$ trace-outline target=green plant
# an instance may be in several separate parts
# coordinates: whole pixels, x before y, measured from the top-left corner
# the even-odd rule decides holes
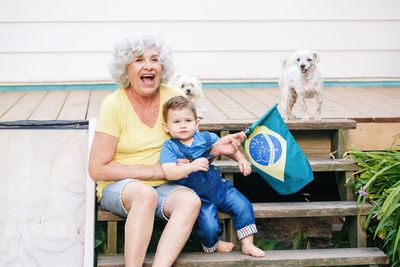
[[[106,252],[106,235],[105,226],[104,222],[96,222],[95,225],[95,249],[96,253],[101,254],[107,253]]]
[[[293,250],[304,249],[309,249],[310,244],[309,243],[308,239],[308,235],[306,231],[302,231],[294,234],[292,240],[293,243],[292,248]]]
[[[400,225],[399,221],[400,217],[400,152],[393,149],[395,147],[400,145],[395,145],[400,136],[398,136],[386,152],[363,152],[356,149],[348,153],[362,169],[355,174],[354,181],[348,181],[347,184],[353,186],[355,193],[358,194],[357,201],[362,206],[367,201],[373,204],[373,206],[366,221],[365,226],[373,235],[373,239],[380,238],[383,242],[378,242],[383,250],[387,253],[390,258],[392,266],[398,266],[400,262],[400,251],[399,247],[400,235]]]
[[[333,233],[332,239],[333,247],[334,248],[349,248],[350,246],[349,238],[348,233],[349,232],[348,221],[345,221],[340,231],[336,233]]]
[[[277,240],[261,238],[257,238],[254,243],[257,247],[263,250],[278,250],[282,249],[283,246],[282,243],[275,241]]]

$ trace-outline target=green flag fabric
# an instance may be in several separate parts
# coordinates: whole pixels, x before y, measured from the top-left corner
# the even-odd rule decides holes
[[[254,168],[270,185],[277,192],[282,195],[292,194],[298,191],[313,180],[313,173],[309,162],[304,153],[294,139],[280,115],[276,104],[271,108],[256,122],[245,130],[247,138],[242,144]]]

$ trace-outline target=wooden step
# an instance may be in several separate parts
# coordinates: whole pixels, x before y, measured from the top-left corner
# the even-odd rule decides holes
[[[253,203],[254,214],[256,218],[272,218],[317,217],[342,216],[357,216],[360,209],[355,201],[324,201],[320,202],[285,202],[263,203]],[[124,221],[124,218],[101,209],[98,209],[97,221]],[[365,203],[361,211],[360,215],[367,215],[372,206],[371,204]],[[228,214],[222,213],[218,213],[218,217],[221,219],[228,219],[232,217]]]
[[[237,251],[226,253],[211,253],[209,254],[201,252],[183,253],[179,256],[173,266],[197,267],[202,266],[285,266],[340,266],[363,265],[388,264],[388,258],[379,248],[342,248],[340,249],[321,249],[299,250],[277,250],[265,251],[266,255],[262,258],[256,258],[244,255]],[[124,266],[124,259],[122,254],[107,255],[101,254],[98,257],[98,266],[105,267],[120,267]],[[146,257],[144,266],[150,266],[155,254],[149,254]]]
[[[321,122],[304,122],[300,120],[288,121],[286,124],[291,133],[298,144],[308,158],[324,158],[329,159],[333,155],[337,158],[343,157],[345,151],[347,134],[348,129],[356,129],[356,121],[345,119],[326,119]],[[218,135],[223,136],[227,134],[244,130],[252,124],[252,122],[248,121],[233,120],[221,122],[215,120],[209,121],[200,121],[200,130],[215,131]]]
[[[254,212],[256,218],[287,218],[310,217],[319,217],[342,216],[356,216],[360,210],[355,201],[322,201],[320,202],[285,202],[263,203],[252,203]],[[372,206],[371,204],[364,204],[362,209],[360,215],[367,215]],[[218,217],[222,219],[232,218],[229,214],[219,212]]]
[[[289,130],[328,130],[351,129],[356,129],[356,121],[352,120],[339,118],[335,119],[323,119],[321,122],[311,121],[291,120],[286,122],[286,125]],[[253,124],[257,120],[248,120],[250,119],[242,120],[230,120],[218,121],[213,118],[212,121],[205,120],[201,120],[200,124],[199,126],[200,130],[215,131],[240,131],[245,129]]]
[[[309,159],[309,161],[313,171],[318,172],[344,171],[356,171],[360,169],[354,162],[353,160],[349,159]],[[212,163],[219,169],[221,173],[240,173],[237,162],[232,160],[216,160]]]

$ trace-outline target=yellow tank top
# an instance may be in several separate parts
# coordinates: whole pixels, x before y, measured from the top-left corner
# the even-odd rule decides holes
[[[151,128],[142,122],[134,110],[123,88],[121,88],[112,93],[103,100],[97,124],[96,131],[108,134],[118,138],[118,143],[114,159],[116,161],[123,164],[145,165],[152,166],[158,162],[162,145],[164,141],[171,137],[163,130],[162,124],[163,120],[162,113],[162,105],[167,101],[174,96],[181,95],[186,96],[180,89],[160,84],[160,107],[157,121],[153,128]],[[97,184],[97,196],[98,202],[101,198],[103,189],[109,184],[115,181],[99,181]],[[153,186],[158,186],[168,182],[165,178],[158,180],[143,180],[143,183]]]

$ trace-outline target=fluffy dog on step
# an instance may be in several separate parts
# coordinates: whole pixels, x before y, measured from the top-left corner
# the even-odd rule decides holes
[[[282,116],[284,120],[293,119],[297,118],[292,113],[292,108],[297,101],[304,113],[302,119],[303,120],[308,120],[311,118],[314,120],[321,121],[321,110],[323,99],[322,89],[323,87],[323,82],[321,74],[318,68],[318,64],[319,60],[316,52],[308,50],[298,50],[288,59],[283,62],[283,68],[281,76],[279,80],[279,85],[281,93],[281,106]],[[305,99],[312,99],[313,97],[316,101],[316,105],[309,105],[312,103]],[[310,115],[310,107],[312,110],[314,114]]]
[[[175,79],[175,85],[179,88],[184,91],[187,96],[195,105],[198,117],[203,119],[205,109],[202,101],[204,97],[203,88],[202,90],[202,85],[198,78],[194,76],[190,76],[178,75]]]

